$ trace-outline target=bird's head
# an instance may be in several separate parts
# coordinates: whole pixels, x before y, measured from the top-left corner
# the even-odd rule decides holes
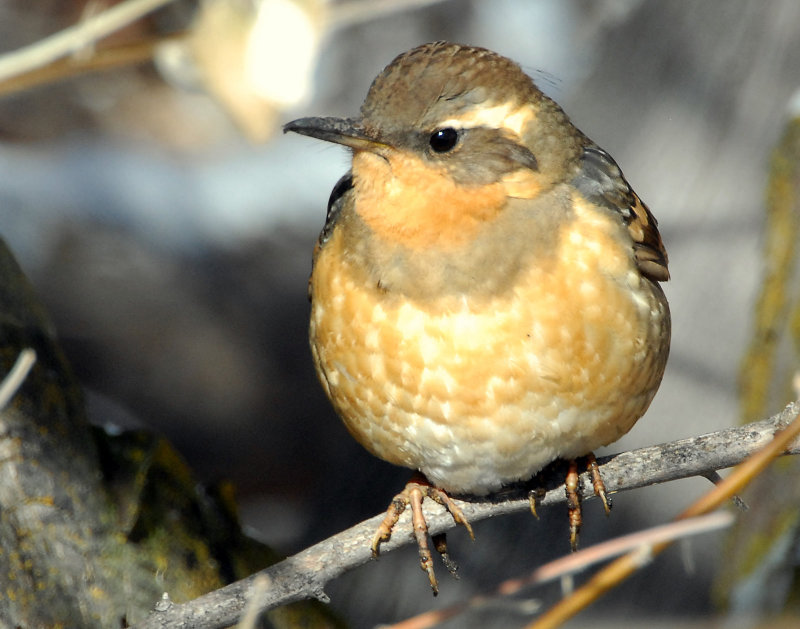
[[[571,176],[585,140],[556,103],[545,96],[515,62],[488,50],[445,42],[422,45],[395,58],[372,83],[358,118],[303,118],[287,124],[284,129],[346,146],[353,150],[353,172],[356,195],[355,210],[376,234],[412,247],[457,246],[501,212],[510,198],[532,199]]]

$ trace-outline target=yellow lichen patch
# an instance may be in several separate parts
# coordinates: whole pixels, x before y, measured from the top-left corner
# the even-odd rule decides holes
[[[108,594],[105,590],[100,587],[96,585],[89,586],[89,593],[94,599],[101,600],[108,600]]]
[[[45,495],[41,496],[38,496],[27,500],[27,504],[39,504],[45,506],[51,506],[51,507],[55,505],[55,500],[54,496],[50,495]]]
[[[376,235],[390,242],[401,243],[412,249],[424,249],[435,245],[443,249],[454,248],[474,238],[481,226],[496,215],[506,204],[506,190],[502,183],[474,186],[457,185],[443,169],[433,167],[409,152],[393,150],[386,157],[363,151],[355,153],[353,160],[354,182],[357,200],[355,210]]]

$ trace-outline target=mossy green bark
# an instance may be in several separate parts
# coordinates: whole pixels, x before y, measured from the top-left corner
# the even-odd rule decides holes
[[[38,361],[10,403],[0,414],[0,627],[119,627],[142,620],[166,591],[174,602],[184,602],[258,570],[279,559],[269,548],[242,535],[230,486],[210,489],[200,487],[179,455],[164,439],[140,432],[112,436],[86,422],[81,390],[55,338],[54,328],[5,244],[0,239],[0,379],[7,374],[23,348],[34,348]],[[263,621],[271,627],[328,627],[339,626],[319,604],[306,603],[273,612]]]

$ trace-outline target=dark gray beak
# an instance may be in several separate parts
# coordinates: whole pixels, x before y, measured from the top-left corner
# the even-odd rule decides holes
[[[283,128],[284,133],[292,132],[343,145],[358,150],[376,151],[379,147],[387,147],[385,143],[370,135],[358,119],[345,119],[329,117],[308,117],[295,120],[286,124]]]

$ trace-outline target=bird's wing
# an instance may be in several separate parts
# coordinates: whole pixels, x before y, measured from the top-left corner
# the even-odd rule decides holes
[[[349,171],[339,179],[335,185],[332,191],[328,202],[325,223],[319,237],[319,245],[323,245],[329,238],[339,215],[342,209],[346,204],[349,196],[349,192],[353,189],[353,176],[351,171]]]
[[[633,241],[635,259],[640,272],[653,281],[665,281],[669,280],[668,257],[657,227],[657,221],[646,205],[638,197],[626,180],[619,167],[610,155],[597,146],[591,145],[584,148],[579,172],[571,182],[589,201],[616,211],[621,215]]]
[[[349,171],[339,179],[335,185],[332,191],[328,202],[325,223],[315,246],[312,261],[312,268],[321,247],[323,247],[331,235],[338,218],[342,210],[348,203],[352,202],[353,180],[352,172]],[[309,277],[308,295],[311,300],[311,281]]]

